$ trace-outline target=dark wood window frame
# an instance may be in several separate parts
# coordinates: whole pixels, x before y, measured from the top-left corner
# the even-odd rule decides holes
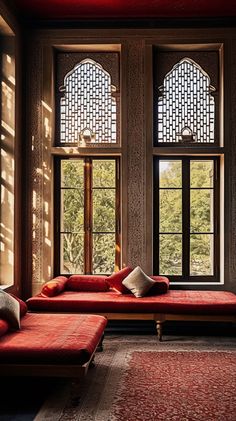
[[[61,179],[60,164],[62,160],[70,159],[73,160],[83,160],[85,165],[84,166],[84,274],[92,274],[92,259],[93,255],[92,250],[93,246],[93,242],[92,235],[93,237],[92,224],[93,215],[92,204],[92,162],[95,160],[115,160],[116,164],[116,184],[115,188],[116,190],[115,199],[116,203],[115,238],[116,242],[115,259],[115,269],[120,269],[121,250],[120,243],[121,243],[120,222],[121,215],[120,208],[120,159],[116,156],[92,156],[80,157],[56,156],[54,164],[55,171],[54,184],[54,262],[54,276],[61,275],[60,262],[61,257],[60,250],[61,250],[60,243],[60,237],[61,205],[60,207],[61,199]]]
[[[220,176],[220,157],[216,156],[188,156],[178,155],[174,156],[162,155],[154,157],[154,205],[154,233],[153,240],[154,259],[153,264],[154,274],[159,275],[159,209],[159,193],[160,189],[159,184],[159,160],[179,160],[183,162],[182,183],[182,233],[183,237],[182,248],[182,276],[167,275],[172,282],[181,282],[185,283],[192,282],[203,282],[207,283],[216,282],[220,282]],[[214,182],[213,186],[214,194],[214,250],[213,271],[213,275],[192,276],[189,275],[190,258],[190,175],[189,166],[191,160],[212,160],[214,163]]]

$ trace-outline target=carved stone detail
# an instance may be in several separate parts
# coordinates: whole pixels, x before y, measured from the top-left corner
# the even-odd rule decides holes
[[[225,203],[229,203],[231,206],[225,206],[225,232],[226,238],[225,245],[225,284],[229,290],[236,291],[236,212],[236,167],[235,163],[236,157],[236,121],[235,117],[236,113],[236,52],[234,47],[236,40],[235,38],[231,44],[230,55],[231,61],[230,66],[226,66],[230,69],[230,89],[231,99],[230,118],[228,121],[229,130],[226,131],[225,148],[225,176],[228,181],[225,185]]]
[[[43,147],[41,138],[42,134],[42,121],[41,117],[42,109],[40,98],[41,98],[41,86],[42,64],[42,52],[40,43],[35,43],[31,48],[29,57],[31,57],[30,74],[30,97],[28,106],[29,106],[30,121],[31,123],[29,135],[31,140],[31,167],[32,171],[31,178],[31,189],[30,193],[31,197],[32,215],[32,267],[32,285],[34,290],[34,284],[39,284],[42,280],[41,273],[42,275],[43,245],[43,178],[42,165]]]
[[[133,266],[140,265],[144,268],[146,263],[145,254],[145,232],[146,228],[145,205],[145,167],[144,122],[144,70],[143,47],[142,41],[135,41],[127,42],[127,98],[127,125],[128,129],[127,138],[123,141],[127,141],[128,149],[128,242],[128,263]]]

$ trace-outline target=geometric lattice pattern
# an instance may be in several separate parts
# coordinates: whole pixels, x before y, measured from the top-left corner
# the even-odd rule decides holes
[[[90,59],[85,59],[75,66],[64,78],[64,86],[59,89],[65,94],[61,99],[60,116],[60,139],[61,143],[74,143],[82,145],[87,144],[100,144],[104,143],[113,144],[117,142],[117,104],[116,87],[111,84],[111,76],[100,64]]]
[[[216,89],[210,83],[210,79],[207,73],[195,62],[189,58],[184,58],[176,64],[164,78],[164,84],[159,89],[162,94],[158,99],[158,142],[197,143],[214,143],[215,139],[214,133],[215,125],[215,102],[214,97],[210,94]]]

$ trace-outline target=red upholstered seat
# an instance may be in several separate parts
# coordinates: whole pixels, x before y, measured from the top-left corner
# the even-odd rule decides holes
[[[209,314],[236,314],[236,294],[224,291],[197,291],[169,290],[166,294],[137,298],[132,294],[121,294],[115,291],[101,292],[79,292],[65,291],[57,296],[49,298],[38,295],[27,300],[28,308],[35,311],[67,312],[114,313],[156,313]]]
[[[7,333],[0,338],[0,357],[1,363],[25,364],[74,364],[81,365],[85,363],[89,360],[101,338],[107,322],[105,318],[101,316],[91,315],[65,314],[41,314],[27,313],[21,320],[21,330]]]

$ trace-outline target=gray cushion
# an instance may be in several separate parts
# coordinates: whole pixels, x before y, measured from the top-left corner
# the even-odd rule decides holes
[[[143,297],[149,290],[155,282],[155,281],[145,274],[139,266],[137,266],[122,282],[123,285],[127,288],[137,297]]]
[[[0,289],[0,317],[8,322],[12,328],[16,329],[20,329],[20,306],[18,301],[9,294]]]

